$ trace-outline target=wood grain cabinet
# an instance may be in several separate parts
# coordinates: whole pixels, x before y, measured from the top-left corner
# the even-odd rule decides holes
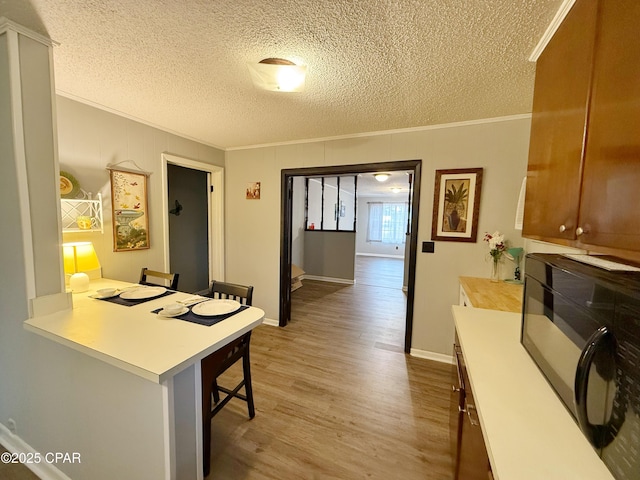
[[[452,370],[452,387],[450,409],[450,435],[454,461],[453,466],[453,480],[485,480],[491,476],[491,470],[487,452],[472,391],[466,369],[464,358],[456,335],[453,354],[454,354],[455,364]]]
[[[523,236],[597,251],[600,246],[608,253],[623,251],[640,251],[640,128],[640,36],[636,30],[640,20],[640,3],[636,0],[578,0],[573,7],[538,60],[535,84]]]
[[[583,243],[640,251],[640,31],[640,2],[636,0],[601,0],[599,4],[598,25],[588,129],[580,211],[580,223],[584,233],[578,239]]]

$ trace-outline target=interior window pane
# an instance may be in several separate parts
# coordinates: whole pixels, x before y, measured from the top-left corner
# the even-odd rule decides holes
[[[307,217],[307,229],[321,229],[322,211],[322,178],[308,178]]]
[[[323,230],[337,230],[337,225],[338,206],[337,203],[338,196],[337,185],[337,177],[325,177],[324,182],[324,198],[323,221]]]
[[[340,183],[339,222],[338,229],[342,231],[354,231],[355,207],[356,203],[355,196],[355,176],[346,176],[344,177],[340,177]]]

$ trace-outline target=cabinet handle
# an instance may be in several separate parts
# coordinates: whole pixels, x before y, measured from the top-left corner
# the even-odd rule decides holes
[[[566,231],[566,227],[564,224],[559,227],[559,231],[560,233],[564,233]]]
[[[454,386],[456,385],[452,385],[452,391],[458,393],[456,392],[460,392],[462,389],[459,387]]]
[[[581,227],[578,227],[576,230],[576,235],[579,236],[584,235],[582,234],[587,233],[587,231]]]
[[[474,426],[479,426],[479,418],[478,416],[476,407],[472,404],[467,404],[467,408],[466,409],[469,419],[471,425]],[[475,412],[475,420],[472,415],[472,411]]]

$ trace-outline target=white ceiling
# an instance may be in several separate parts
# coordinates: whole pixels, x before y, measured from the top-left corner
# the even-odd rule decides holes
[[[268,2],[256,0],[0,0],[0,14],[59,43],[54,49],[55,77],[57,93],[108,109],[213,146],[228,148],[341,136],[527,113],[531,111],[535,65],[527,59],[559,8],[563,0],[272,0]],[[246,64],[270,57],[279,57],[308,65],[306,88],[302,93],[277,93],[254,89]]]

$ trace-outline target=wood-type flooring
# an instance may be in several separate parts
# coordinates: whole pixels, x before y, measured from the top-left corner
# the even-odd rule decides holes
[[[248,420],[245,402],[233,399],[212,421],[212,464],[209,479],[341,479],[360,479],[447,480],[451,478],[451,455],[449,439],[449,408],[451,366],[409,356],[403,353],[405,296],[402,290],[402,260],[357,256],[356,285],[343,285],[304,280],[303,287],[292,294],[292,322],[286,327],[259,326],[252,335],[251,358],[256,417]],[[233,382],[241,376],[238,368],[230,373]]]

